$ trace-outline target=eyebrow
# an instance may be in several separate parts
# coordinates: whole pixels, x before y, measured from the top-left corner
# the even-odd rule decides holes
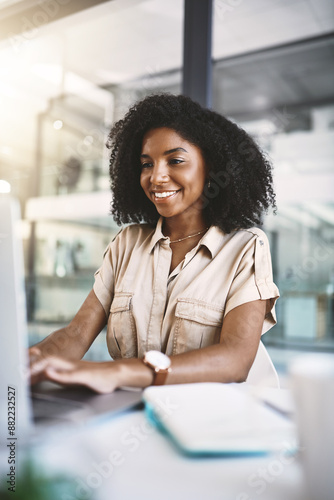
[[[178,151],[182,151],[187,153],[187,150],[181,147],[176,147],[178,148],[175,148],[168,150],[163,153],[164,156]],[[140,154],[141,158],[149,158],[149,155],[145,154]]]

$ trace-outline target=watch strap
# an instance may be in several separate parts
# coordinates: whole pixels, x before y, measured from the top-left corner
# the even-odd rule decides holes
[[[152,385],[157,386],[164,385],[168,374],[171,370],[169,367],[168,369],[162,370],[154,370],[153,381]]]

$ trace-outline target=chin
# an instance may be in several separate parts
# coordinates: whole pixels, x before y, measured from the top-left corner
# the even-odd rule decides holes
[[[169,218],[174,216],[178,214],[175,213],[170,211],[159,209],[159,210],[157,209],[158,214],[163,217],[165,218]]]

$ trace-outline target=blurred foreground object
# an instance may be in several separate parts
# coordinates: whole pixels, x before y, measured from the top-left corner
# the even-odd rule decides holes
[[[301,456],[305,477],[310,495],[310,500],[334,500],[334,479],[333,475],[334,453],[334,354],[308,354],[297,358],[292,364],[290,368],[291,383],[296,405],[296,421],[300,440]]]

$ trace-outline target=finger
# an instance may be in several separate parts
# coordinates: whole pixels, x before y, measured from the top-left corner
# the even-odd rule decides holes
[[[43,356],[41,350],[37,347],[33,346],[28,350],[29,356],[29,365],[27,368],[27,378],[29,379],[31,386],[39,382],[44,379],[42,372],[44,368],[43,360]]]
[[[65,361],[67,360],[57,359],[48,365],[45,370],[45,377],[50,380],[64,385],[80,385],[89,386],[88,382],[89,378],[89,373],[78,363]]]
[[[41,351],[39,348],[35,347],[31,347],[28,352],[29,356],[29,360],[31,364],[41,357]]]
[[[90,367],[82,362],[76,363],[72,363],[70,368],[64,363],[56,363],[48,366],[45,371],[45,375],[47,379],[65,386],[72,385],[76,385],[85,386],[97,392],[111,392],[111,390],[105,391],[101,390],[96,380],[96,375],[95,371],[90,369]]]
[[[73,371],[67,370],[62,370],[52,367],[47,367],[45,371],[45,377],[49,380],[59,383],[63,385],[71,385],[81,383],[77,381],[77,373]]]
[[[52,356],[48,356],[50,357],[45,358],[46,362],[46,367],[48,368],[52,368],[58,370],[73,370],[76,366],[77,362],[69,360],[63,358]]]
[[[75,382],[76,374],[78,370],[77,363],[61,358],[52,357],[48,359],[48,362],[46,366],[44,371],[46,378],[66,384]]]
[[[35,376],[44,371],[44,370],[47,365],[47,360],[44,358],[39,358],[39,359],[33,362],[30,366],[30,374],[31,376]]]
[[[29,348],[29,353],[35,354],[39,355],[41,352],[40,348],[37,347],[37,346],[33,346]]]
[[[49,356],[40,358],[34,362],[30,366],[30,380],[31,386],[43,380],[45,380],[46,376],[45,372],[48,367],[52,367],[64,369],[72,369],[72,363],[66,360],[59,358]]]

